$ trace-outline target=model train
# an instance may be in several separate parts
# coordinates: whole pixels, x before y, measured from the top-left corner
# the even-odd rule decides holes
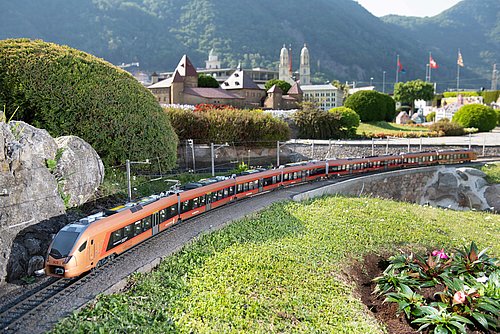
[[[178,190],[151,196],[89,216],[66,226],[60,230],[50,245],[45,267],[46,275],[69,278],[77,276],[101,265],[111,258],[179,222],[233,201],[278,188],[325,178],[369,172],[440,164],[450,164],[468,162],[477,158],[475,153],[469,150],[453,150],[377,156],[371,157],[314,161],[290,164],[274,169],[257,169],[226,177],[215,177],[184,185]]]

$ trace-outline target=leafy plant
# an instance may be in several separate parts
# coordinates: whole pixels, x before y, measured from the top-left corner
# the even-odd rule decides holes
[[[486,250],[479,251],[475,242],[471,242],[470,246],[465,246],[454,253],[447,254],[443,249],[434,251],[426,257],[420,255],[402,254],[389,258],[390,263],[381,277],[375,278],[376,286],[374,293],[387,296],[383,302],[394,302],[398,304],[398,310],[405,313],[406,317],[414,324],[421,324],[419,332],[432,326],[435,333],[466,333],[467,326],[489,330],[499,328],[498,317],[500,313],[500,286],[498,261],[486,255]],[[434,289],[431,297],[423,298],[424,291],[429,288]]]

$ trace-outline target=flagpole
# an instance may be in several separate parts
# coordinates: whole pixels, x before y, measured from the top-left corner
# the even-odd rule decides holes
[[[431,82],[431,78],[432,66],[430,62],[430,60],[432,56],[431,57],[431,52],[429,52],[429,83]]]
[[[396,83],[398,83],[399,77],[399,55],[398,53],[397,58],[396,74]]]
[[[457,92],[459,91],[460,75],[460,66],[457,62]]]

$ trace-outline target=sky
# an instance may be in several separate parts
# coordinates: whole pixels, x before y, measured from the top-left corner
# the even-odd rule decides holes
[[[379,17],[390,14],[394,14],[408,16],[417,16],[421,17],[428,16],[434,16],[451,7],[462,0],[355,0],[374,15]]]

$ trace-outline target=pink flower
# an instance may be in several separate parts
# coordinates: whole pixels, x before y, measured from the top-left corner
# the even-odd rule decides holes
[[[456,304],[462,304],[464,303],[466,299],[466,295],[465,292],[461,291],[457,291],[454,295],[453,299],[453,303]]]
[[[444,248],[440,250],[435,250],[432,252],[432,256],[439,256],[439,258],[444,259],[448,259],[448,257],[444,251]]]

